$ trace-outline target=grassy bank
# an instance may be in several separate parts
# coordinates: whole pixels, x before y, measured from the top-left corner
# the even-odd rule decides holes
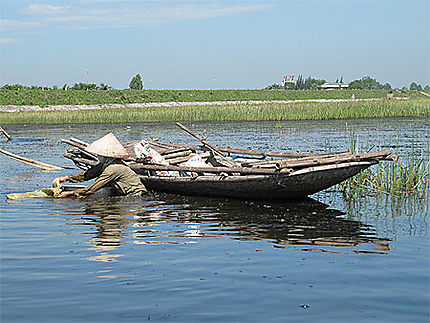
[[[279,100],[318,99],[349,99],[354,95],[356,99],[365,98],[385,98],[389,91],[385,90],[349,90],[335,91],[313,90],[146,90],[142,91],[134,90],[56,90],[28,89],[25,88],[17,90],[12,90],[0,89],[0,105],[37,105],[41,106],[56,105],[106,104],[144,103],[153,102],[169,102],[174,101],[181,102],[204,101],[229,101],[266,100],[264,101]],[[394,91],[395,97],[406,97],[423,96],[416,91]]]
[[[255,104],[220,105],[200,106],[165,107],[131,108],[65,111],[27,112],[0,113],[0,124],[37,124],[70,123],[117,123],[181,121],[258,121],[301,120],[343,119],[358,118],[399,117],[430,117],[430,104],[428,99],[414,100],[390,100],[350,102],[312,103],[270,104]]]
[[[375,195],[382,194],[394,196],[415,196],[424,200],[429,198],[430,186],[430,142],[427,140],[427,147],[420,151],[415,151],[415,138],[412,137],[410,152],[404,159],[398,159],[392,162],[381,162],[375,167],[368,168],[357,175],[339,184],[339,188],[347,199],[353,199],[365,195]],[[354,147],[350,147],[351,151],[355,151]],[[369,151],[369,147],[366,147],[364,151]],[[358,142],[357,136],[353,141]],[[395,150],[394,154],[399,154]]]

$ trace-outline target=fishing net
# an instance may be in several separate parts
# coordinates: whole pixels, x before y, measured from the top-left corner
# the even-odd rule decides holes
[[[39,189],[35,191],[22,193],[14,193],[8,194],[6,195],[7,199],[15,200],[19,199],[28,198],[49,197],[53,198],[58,197],[58,196],[62,191],[61,184],[57,178],[52,182],[52,188],[45,188]]]

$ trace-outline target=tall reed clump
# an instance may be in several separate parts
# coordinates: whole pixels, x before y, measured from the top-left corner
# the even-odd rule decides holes
[[[354,177],[347,180],[339,184],[339,188],[346,197],[351,197],[363,193],[370,194],[411,195],[426,199],[430,190],[430,162],[429,141],[427,144],[427,149],[419,154],[415,152],[414,143],[412,140],[411,150],[406,158],[400,158],[391,162],[380,162],[376,167],[366,169]],[[357,150],[357,144],[352,141],[351,151]]]
[[[366,169],[354,177],[347,180],[340,184],[340,190],[347,196],[363,193],[375,193],[373,194],[384,193],[393,195],[410,194],[417,195],[421,197],[426,197],[430,189],[429,185],[430,175],[430,171],[429,162],[425,163],[423,159],[415,160],[408,159],[405,161],[399,160],[377,165],[376,170]]]

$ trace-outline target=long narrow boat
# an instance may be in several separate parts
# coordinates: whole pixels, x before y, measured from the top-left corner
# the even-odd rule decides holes
[[[335,185],[357,174],[363,170],[384,160],[392,160],[396,158],[390,150],[359,154],[343,152],[329,154],[311,153],[292,153],[241,149],[226,147],[211,146],[201,138],[203,145],[194,145],[160,142],[155,138],[144,140],[168,162],[162,164],[137,158],[134,148],[138,141],[122,143],[130,155],[130,160],[124,161],[140,176],[142,181],[149,190],[185,195],[250,199],[299,199]],[[86,169],[98,163],[97,157],[92,155],[85,151],[86,143],[73,137],[62,141],[75,147],[66,151],[64,157],[71,159],[79,168]],[[197,154],[207,163],[205,167],[187,167],[185,163]]]

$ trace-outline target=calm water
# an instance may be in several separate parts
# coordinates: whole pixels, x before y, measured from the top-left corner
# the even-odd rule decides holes
[[[1,155],[0,160],[1,322],[134,322],[149,321],[204,322],[429,322],[429,222],[428,200],[365,197],[347,202],[334,188],[314,195],[308,200],[299,202],[248,201],[183,197],[164,194],[151,194],[141,199],[126,198],[72,199],[34,199],[6,201],[5,193],[29,191],[49,186],[54,177],[74,173],[76,168],[54,173],[39,171]],[[428,151],[430,126],[426,121],[414,119],[352,121],[239,123],[186,123],[198,133],[207,128],[209,141],[214,144],[293,151],[348,150],[352,138],[358,138],[359,147],[385,146],[394,148],[402,157]],[[0,144],[2,148],[30,158],[72,168],[73,164],[61,156],[67,147],[57,141],[74,136],[90,142],[112,130],[122,141],[153,137],[187,143],[197,142],[171,123],[163,124],[41,126],[10,126],[6,128],[14,138],[13,142]]]

